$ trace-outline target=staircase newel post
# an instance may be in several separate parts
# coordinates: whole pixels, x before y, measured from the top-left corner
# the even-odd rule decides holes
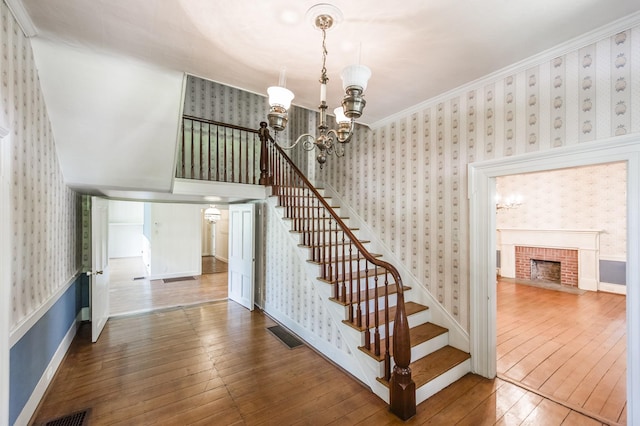
[[[260,174],[259,185],[268,185],[271,183],[269,178],[268,167],[268,161],[269,161],[267,149],[267,140],[274,142],[274,139],[270,136],[269,131],[267,127],[267,123],[263,121],[260,123],[259,136],[261,142],[260,157]]]
[[[393,354],[395,363],[389,384],[390,396],[390,411],[403,420],[407,420],[416,414],[416,388],[411,376],[411,370],[409,366],[411,361],[411,353],[409,333],[409,326],[404,303],[404,295],[401,289],[401,285],[398,281],[397,308],[394,322],[393,345]]]

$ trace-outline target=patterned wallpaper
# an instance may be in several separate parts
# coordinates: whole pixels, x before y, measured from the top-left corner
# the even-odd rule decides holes
[[[258,129],[260,121],[266,121],[269,108],[268,100],[266,97],[189,75],[187,79],[184,114],[254,129]],[[294,143],[298,135],[315,131],[317,113],[300,107],[292,106],[289,112],[289,121],[286,129],[277,135],[277,141],[282,146],[288,146]],[[287,152],[297,166],[303,170],[307,168],[307,153],[299,146]],[[273,130],[271,135],[275,137]]]
[[[291,242],[293,237],[278,217],[272,202],[267,203],[266,216],[267,223],[266,232],[266,242],[268,249],[266,253],[266,280],[265,309],[269,312],[275,310],[285,315],[299,326],[339,350],[347,354],[351,354],[338,328],[325,307],[313,285],[327,285],[317,281],[312,283],[304,267],[306,262],[299,260],[296,244]]]
[[[13,256],[11,263],[11,305],[12,309],[11,322],[12,331],[49,299],[76,274],[80,262],[77,239],[79,232],[77,219],[79,212],[79,196],[65,185],[58,161],[51,129],[30,44],[13,18],[3,1],[0,5],[1,30],[0,35],[2,61],[0,65],[2,83],[0,87],[3,120],[10,125],[12,133],[9,138],[11,158],[11,241]]]
[[[318,179],[327,181],[379,235],[392,251],[446,308],[464,328],[469,329],[469,226],[467,190],[467,165],[473,162],[551,149],[640,131],[640,27],[635,27],[588,46],[488,82],[484,81],[444,100],[428,102],[367,132],[361,132],[349,148],[346,156],[318,173]],[[610,240],[606,250],[618,251]]]
[[[560,229],[598,229],[604,231],[600,235],[600,256],[609,260],[626,260],[626,180],[626,163],[612,163],[552,171],[500,177],[496,179],[496,191],[504,198],[516,195],[522,196],[523,204],[516,209],[499,209],[496,219],[497,228]]]

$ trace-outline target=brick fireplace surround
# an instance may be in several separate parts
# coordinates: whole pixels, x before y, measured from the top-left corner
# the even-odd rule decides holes
[[[578,250],[516,246],[515,249],[515,263],[516,279],[531,280],[531,260],[538,260],[560,262],[561,284],[576,287],[578,286]]]
[[[500,275],[506,278],[514,278],[531,279],[531,259],[551,261],[557,261],[560,257],[562,280],[563,284],[575,286],[584,290],[597,291],[599,287],[599,238],[600,230],[554,230],[510,229],[502,228],[497,231],[497,247],[500,252]],[[521,261],[527,265],[521,267],[527,270],[526,275],[516,275],[517,250],[524,250],[534,251],[535,256],[527,255],[526,260]],[[573,252],[572,257],[567,257],[563,260],[564,252]],[[574,273],[570,274],[566,271],[568,269]],[[563,275],[567,275],[567,282]]]

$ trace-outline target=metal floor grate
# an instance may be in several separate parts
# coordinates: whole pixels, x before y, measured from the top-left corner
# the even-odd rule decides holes
[[[171,278],[163,279],[163,283],[167,283],[178,282],[182,281],[195,280],[195,277],[191,276],[185,276],[187,277],[183,277]]]
[[[281,326],[277,325],[276,326],[268,327],[267,330],[269,331],[282,342],[291,349],[304,345],[305,344]]]
[[[82,411],[60,417],[56,419],[48,421],[42,425],[44,426],[84,426],[88,425],[88,420],[89,410]]]

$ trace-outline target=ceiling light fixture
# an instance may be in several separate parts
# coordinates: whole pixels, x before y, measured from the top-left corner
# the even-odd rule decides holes
[[[291,146],[281,148],[288,149],[293,149],[299,142],[303,141],[303,148],[308,151],[319,149],[316,158],[321,168],[326,163],[327,155],[334,154],[339,157],[344,156],[344,143],[350,142],[355,126],[355,120],[361,116],[366,103],[363,94],[372,71],[366,66],[357,64],[346,67],[341,74],[345,95],[342,101],[342,106],[334,110],[338,129],[329,129],[327,122],[326,86],[328,81],[326,65],[326,60],[328,52],[326,46],[326,34],[329,29],[334,28],[342,20],[342,15],[339,9],[332,5],[326,4],[318,4],[307,10],[307,17],[312,23],[314,27],[322,32],[322,66],[320,78],[320,123],[317,128],[319,135],[306,134],[300,135]],[[281,75],[280,86],[273,86],[268,88],[270,110],[268,114],[269,125],[277,132],[285,129],[288,119],[288,110],[294,97],[293,93],[284,87],[284,83]]]
[[[221,211],[214,205],[209,205],[211,206],[204,211],[204,215],[205,219],[212,223],[215,223],[221,219]]]

